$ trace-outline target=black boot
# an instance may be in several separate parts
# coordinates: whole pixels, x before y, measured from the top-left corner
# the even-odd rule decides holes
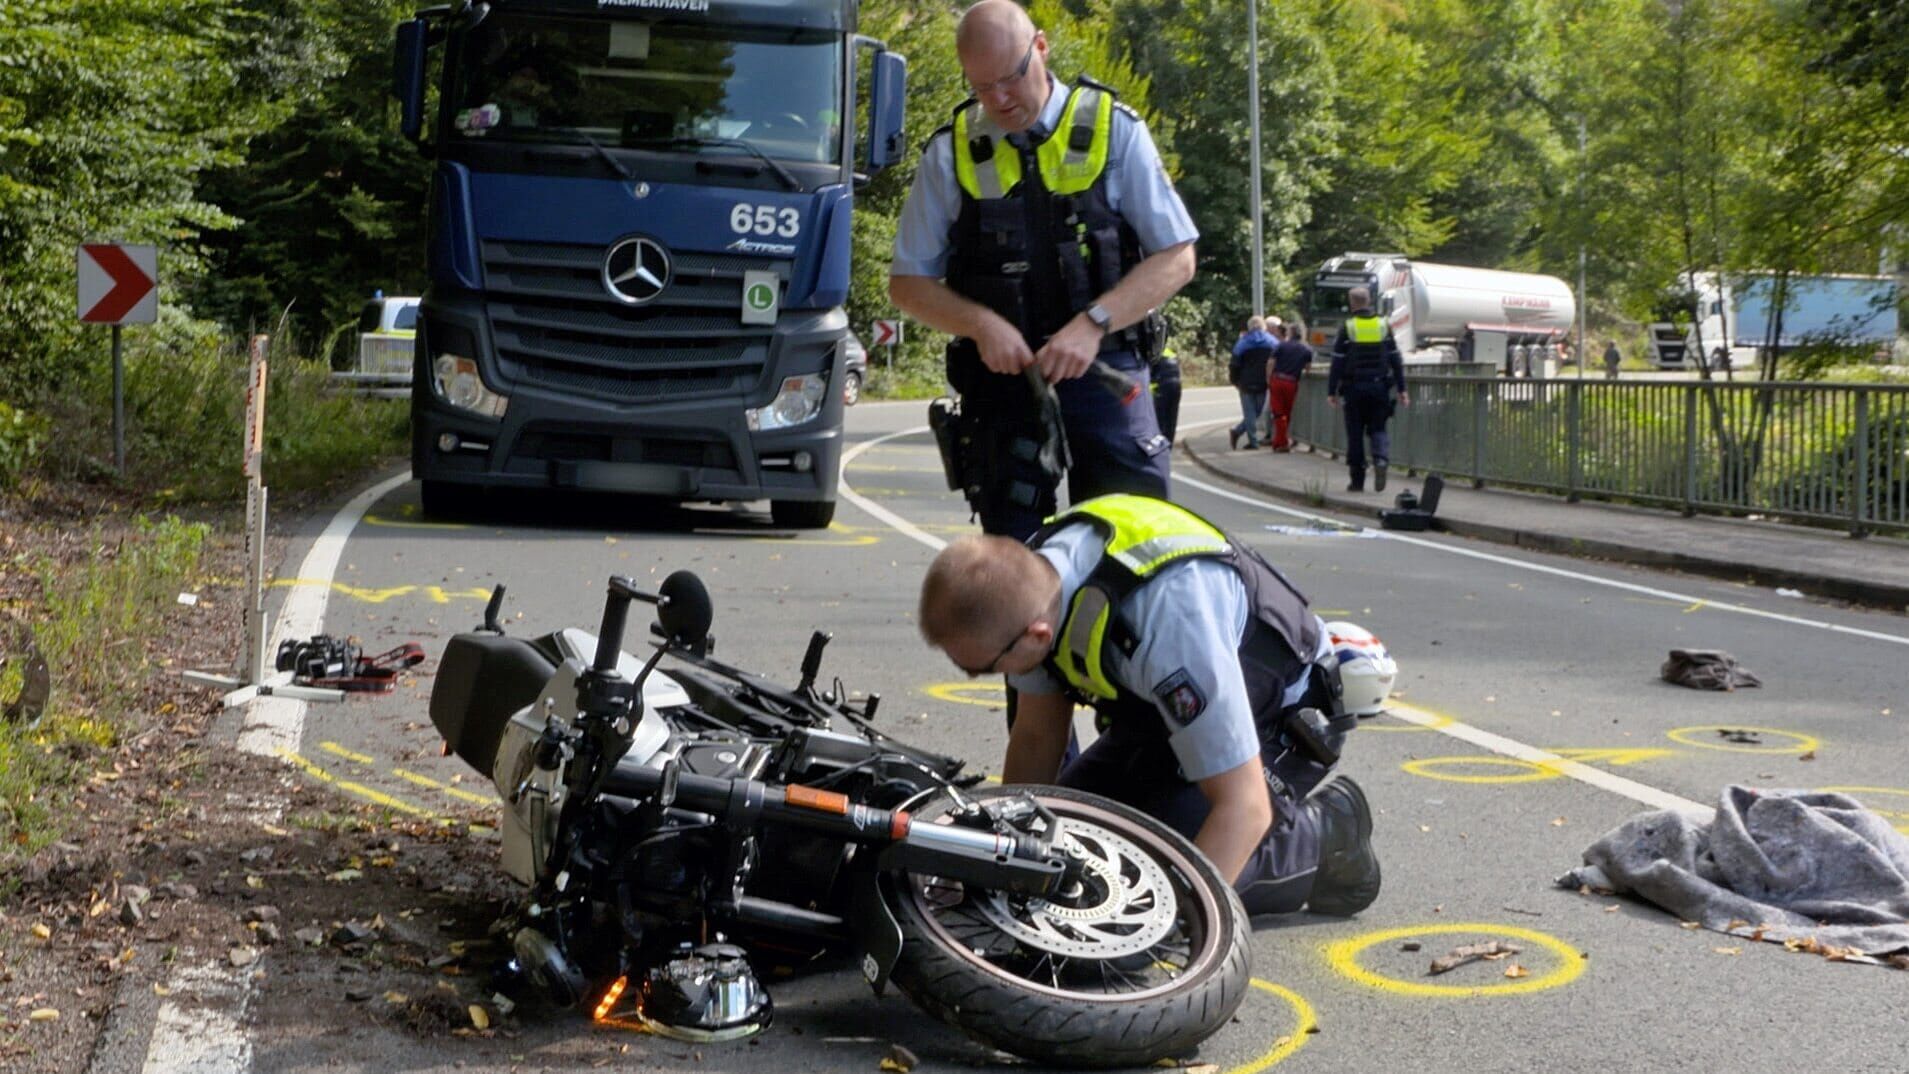
[[[1365,473],[1363,469],[1354,469],[1350,471],[1350,481],[1347,487],[1347,491],[1352,492],[1364,492],[1364,487]]]
[[[1367,800],[1358,785],[1343,775],[1315,789],[1306,802],[1318,810],[1321,850],[1320,861],[1307,907],[1313,912],[1347,917],[1368,907],[1378,896],[1381,884],[1381,868],[1371,846],[1372,817]]]
[[[1374,487],[1376,492],[1382,492],[1386,489],[1388,464],[1386,460],[1379,460],[1375,463],[1374,472]]]

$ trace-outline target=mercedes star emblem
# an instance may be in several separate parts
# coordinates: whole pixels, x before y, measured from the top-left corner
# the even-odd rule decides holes
[[[651,301],[663,292],[670,280],[671,266],[668,254],[658,242],[644,237],[623,239],[611,247],[605,259],[602,276],[603,284],[612,297],[625,304],[638,305]]]

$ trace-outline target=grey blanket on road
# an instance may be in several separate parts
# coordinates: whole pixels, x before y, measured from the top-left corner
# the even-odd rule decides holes
[[[1731,784],[1724,789],[1713,821],[1666,810],[1640,814],[1600,838],[1583,853],[1585,865],[1559,878],[1560,886],[1605,889],[1632,894],[1709,929],[1768,941],[1836,948],[1835,955],[1860,953],[1877,959],[1909,950],[1909,839],[1846,794],[1789,790],[1760,790]]]

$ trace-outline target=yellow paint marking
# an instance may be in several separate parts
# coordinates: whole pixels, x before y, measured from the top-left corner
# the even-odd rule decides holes
[[[467,523],[417,521],[410,518],[391,518],[368,512],[362,519],[363,523],[372,526],[391,528],[442,530],[461,530],[471,528]],[[419,513],[416,505],[405,505],[398,510],[400,515],[414,516]]]
[[[1582,975],[1586,962],[1584,954],[1561,940],[1546,933],[1521,927],[1484,923],[1458,923],[1402,927],[1366,933],[1329,944],[1324,951],[1329,964],[1346,977],[1379,990],[1401,995],[1441,998],[1466,998],[1534,992],[1560,987]],[[1410,938],[1447,935],[1521,939],[1554,953],[1559,965],[1548,971],[1503,984],[1469,986],[1428,984],[1421,980],[1390,977],[1360,966],[1357,956],[1375,945]]]
[[[938,476],[946,476],[942,467],[917,467],[857,462],[848,467],[851,473],[895,473],[932,474]],[[857,486],[858,491],[863,491]]]
[[[405,595],[417,589],[416,585],[406,585],[384,588],[359,587],[340,582],[314,579],[276,579],[270,584],[274,587],[327,587],[336,593],[369,603],[380,604],[396,597]]]
[[[320,742],[320,748],[335,755],[356,763],[364,765],[371,765],[375,759],[370,756],[354,752],[337,743],[329,741]]]
[[[1259,1074],[1285,1060],[1302,1048],[1311,1038],[1317,1023],[1316,1012],[1304,998],[1287,988],[1253,977],[1249,983],[1254,988],[1282,999],[1292,1008],[1297,1017],[1297,1024],[1292,1032],[1277,1038],[1272,1048],[1262,1055],[1241,1065],[1227,1069],[1224,1074]]]
[[[832,522],[827,529],[829,533],[842,535],[835,538],[812,538],[754,535],[748,538],[753,541],[792,545],[801,545],[831,547],[864,547],[880,543],[880,536],[871,532],[864,532],[862,527],[853,527],[837,522]]]
[[[453,598],[488,601],[492,591],[481,587],[473,587],[468,589],[447,591],[436,584],[425,588],[426,594],[432,602],[441,605],[450,603]]]
[[[1424,758],[1404,762],[1401,766],[1407,773],[1444,782],[1471,784],[1513,784],[1538,782],[1561,778],[1562,772],[1537,762],[1487,755],[1467,755]],[[1461,768],[1469,766],[1499,770],[1510,769],[1508,774],[1471,774],[1447,772],[1447,768]]]
[[[439,816],[431,811],[352,781],[340,779],[304,757],[290,750],[280,749],[280,755],[316,779],[348,793],[389,809],[408,814],[436,819],[442,822],[450,823],[452,819]]]
[[[1440,781],[1473,784],[1516,784],[1546,781],[1566,776],[1565,765],[1482,754],[1421,758],[1405,762],[1400,766],[1408,773]],[[1551,748],[1544,750],[1564,761],[1583,764],[1601,762],[1614,766],[1625,766],[1670,755],[1673,751],[1657,748]],[[1446,769],[1474,767],[1502,770],[1493,774],[1466,774]]]
[[[1734,752],[1766,754],[1799,754],[1816,750],[1822,743],[1812,736],[1782,730],[1740,725],[1703,725],[1699,726],[1676,728],[1666,733],[1669,738],[1682,744],[1698,748]],[[1742,731],[1790,740],[1790,745],[1736,744],[1721,740],[1717,734],[1726,731]]]
[[[1867,809],[1892,822],[1897,831],[1909,835],[1909,803],[1905,803],[1904,811],[1880,809],[1865,796],[1879,795],[1909,799],[1909,790],[1896,788],[1854,785],[1819,787],[1819,791],[1849,794],[1858,798]],[[1906,823],[1894,823],[1901,820]]]
[[[392,774],[416,785],[439,791],[453,797],[480,805],[495,806],[499,804],[499,800],[494,796],[488,796],[464,790],[432,779],[405,769],[393,768]]]
[[[1674,751],[1658,748],[1576,748],[1572,749],[1552,749],[1548,751],[1562,758],[1583,763],[1603,763],[1613,766],[1627,766],[1672,755]]]
[[[1689,614],[1700,610],[1707,606],[1708,602],[1703,600],[1698,600],[1681,609],[1684,614]]]
[[[950,703],[993,708],[1005,707],[1005,686],[1000,680],[985,681],[937,683],[926,687],[924,691],[930,697]]]

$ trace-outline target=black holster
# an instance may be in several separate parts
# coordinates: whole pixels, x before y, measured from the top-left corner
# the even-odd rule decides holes
[[[1051,510],[1054,491],[1071,462],[1058,397],[1031,367],[1023,377],[996,374],[985,368],[972,341],[964,338],[951,342],[946,353],[947,380],[960,396],[958,401],[938,400],[930,407],[930,417],[950,487],[962,491],[972,509],[986,517],[997,504]]]

